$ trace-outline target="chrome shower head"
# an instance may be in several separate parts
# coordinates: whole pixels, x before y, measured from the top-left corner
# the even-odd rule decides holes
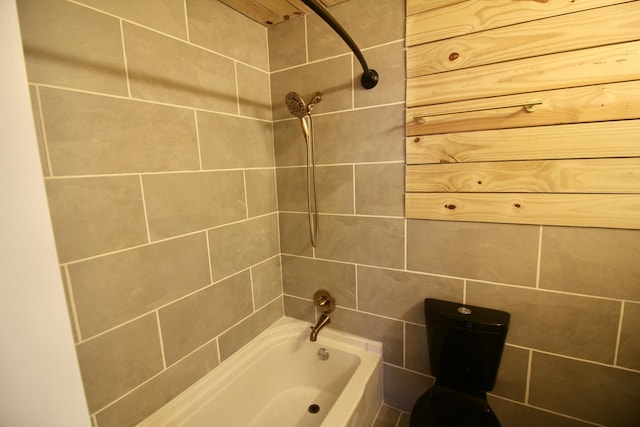
[[[308,111],[306,105],[300,96],[295,92],[289,92],[285,98],[285,102],[287,107],[292,115],[300,119],[307,115]]]

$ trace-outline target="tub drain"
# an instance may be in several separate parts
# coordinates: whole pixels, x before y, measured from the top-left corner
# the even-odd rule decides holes
[[[316,404],[311,404],[308,408],[308,412],[312,414],[315,414],[319,412],[320,410],[320,406]]]

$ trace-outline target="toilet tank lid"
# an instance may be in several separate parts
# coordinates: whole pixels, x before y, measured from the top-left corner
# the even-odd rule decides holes
[[[508,329],[510,318],[510,314],[504,311],[435,299],[429,298],[424,300],[425,317],[427,322],[431,321],[447,323],[454,325],[458,325],[487,331],[504,332]]]

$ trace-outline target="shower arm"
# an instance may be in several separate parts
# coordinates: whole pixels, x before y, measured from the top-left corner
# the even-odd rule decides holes
[[[377,85],[379,78],[378,73],[374,70],[369,68],[364,57],[356,44],[346,31],[344,29],[333,17],[326,9],[315,0],[301,0],[316,13],[341,37],[354,53],[363,68],[363,74],[361,78],[361,83],[364,88],[371,89]]]

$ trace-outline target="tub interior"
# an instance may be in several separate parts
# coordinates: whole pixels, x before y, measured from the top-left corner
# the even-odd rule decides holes
[[[326,329],[321,332],[317,342],[309,342],[309,324],[293,319],[283,318],[225,361],[217,368],[137,426],[208,427],[219,424],[228,427],[321,427],[326,419],[333,427],[357,425],[348,422],[357,408],[362,407],[361,398],[366,395],[380,395],[380,391],[365,393],[367,377],[380,372],[380,367],[370,367],[377,362],[380,366],[381,344],[373,342],[361,342],[346,335]],[[330,356],[323,361],[318,352],[321,348],[326,350]],[[363,361],[369,373],[362,373]],[[380,381],[373,381],[373,387],[380,387]]]

